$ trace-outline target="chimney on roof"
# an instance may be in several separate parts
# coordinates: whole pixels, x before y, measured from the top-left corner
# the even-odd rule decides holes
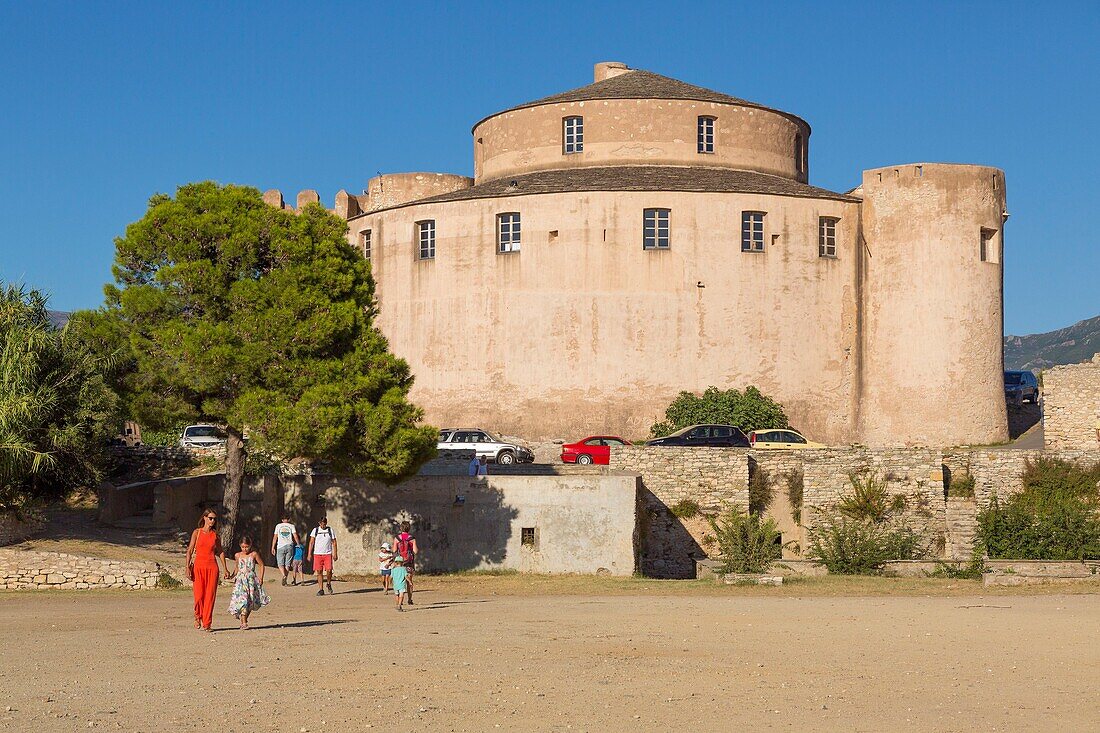
[[[598,82],[618,76],[632,71],[625,63],[611,61],[613,62],[602,62],[595,64],[594,71],[594,81]]]

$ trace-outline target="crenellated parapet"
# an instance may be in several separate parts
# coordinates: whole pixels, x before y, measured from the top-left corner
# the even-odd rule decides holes
[[[424,172],[379,175],[370,179],[366,190],[360,195],[352,194],[343,188],[336,194],[333,207],[329,211],[346,220],[369,212],[403,205],[411,202],[468,188],[473,185],[473,179],[463,175]],[[303,190],[297,194],[294,206],[287,204],[278,188],[264,191],[263,200],[271,207],[299,214],[310,203],[321,203],[317,190]]]

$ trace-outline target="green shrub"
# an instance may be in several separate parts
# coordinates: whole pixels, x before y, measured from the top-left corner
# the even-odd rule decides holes
[[[690,499],[682,499],[670,508],[670,512],[675,516],[681,519],[689,519],[698,515],[700,510],[698,503]]]
[[[851,519],[880,523],[905,510],[905,497],[900,495],[892,496],[888,493],[887,480],[878,478],[873,472],[864,474],[852,474],[848,477],[853,491],[850,495],[842,498],[836,507],[841,514]]]
[[[957,476],[951,475],[948,483],[947,496],[955,498],[973,498],[975,495],[975,479],[968,473],[964,473]]]
[[[182,425],[175,429],[163,430],[143,429],[141,435],[142,445],[158,447],[175,447],[178,445],[184,426]]]
[[[772,501],[773,495],[773,486],[769,472],[764,469],[758,467],[751,474],[748,487],[749,491],[749,513],[756,515],[763,514]]]
[[[721,390],[712,386],[699,395],[686,391],[681,392],[666,410],[664,420],[653,425],[651,431],[652,437],[663,437],[692,424],[709,423],[734,425],[746,433],[756,429],[788,427],[788,419],[781,405],[752,386],[747,387],[743,393],[735,389]]]
[[[887,561],[916,559],[923,555],[923,538],[904,523],[898,522],[875,522],[864,519],[856,519],[835,511],[823,513],[808,533],[808,557],[826,567],[830,573],[850,575],[857,574],[878,574]]]
[[[159,575],[157,580],[156,587],[162,589],[176,589],[182,586],[181,582],[167,572],[162,570]]]
[[[973,580],[981,578],[986,569],[986,564],[981,552],[976,550],[973,554],[971,560],[966,564],[937,561],[937,568],[926,575],[931,577],[954,579],[966,579]]]
[[[804,486],[804,473],[800,470],[792,470],[786,475],[787,491],[788,500],[791,507],[791,514],[792,518],[797,524],[801,524]]]
[[[906,508],[905,496],[890,496],[888,489],[888,480],[869,472],[850,475],[851,494],[841,497],[835,508],[820,513],[815,524],[808,532],[807,556],[826,567],[832,574],[877,574],[888,561],[917,559],[928,554],[931,546],[925,537],[910,527],[902,516]]]
[[[734,507],[724,511],[718,518],[707,517],[723,561],[719,572],[730,573],[762,573],[782,555],[781,535],[772,518],[763,519],[757,514],[745,514]]]
[[[1041,458],[1026,465],[1023,477],[1024,490],[1002,502],[995,496],[988,507],[978,514],[978,543],[992,559],[1033,559],[1063,561],[1075,561],[1100,558],[1100,518],[1097,514],[1098,496],[1097,482],[1100,478],[1100,463],[1088,468],[1057,459]]]

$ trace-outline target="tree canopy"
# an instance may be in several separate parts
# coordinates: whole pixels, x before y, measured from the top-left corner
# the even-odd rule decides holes
[[[199,420],[225,425],[230,435],[227,462],[227,511],[235,515],[232,494],[240,481],[232,453],[246,430],[251,444],[282,456],[321,459],[339,471],[392,482],[408,476],[435,452],[435,429],[418,424],[423,412],[406,399],[413,378],[406,363],[389,352],[386,340],[373,325],[376,307],[369,263],[345,240],[346,223],[314,203],[296,215],[265,205],[257,189],[204,182],[180,186],[174,198],[158,194],[149,201],[147,213],[116,240],[115,284],[106,286],[106,306],[87,318],[106,343],[123,343],[129,364],[118,384],[132,415],[141,423],[161,429]]]
[[[788,419],[781,405],[752,386],[747,387],[742,394],[737,389],[721,390],[711,385],[700,396],[683,390],[666,410],[665,419],[653,425],[651,429],[653,437],[663,437],[689,425],[711,423],[733,425],[745,432],[760,429],[788,427]]]
[[[91,351],[73,328],[57,329],[50,321],[44,296],[39,292],[8,284],[0,286],[0,511],[20,510],[32,503],[60,498],[77,488],[93,486],[101,479],[106,457],[106,442],[118,429],[117,399],[103,378],[106,360]]]

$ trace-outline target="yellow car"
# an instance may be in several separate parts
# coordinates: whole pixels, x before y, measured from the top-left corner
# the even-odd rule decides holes
[[[788,429],[752,430],[748,436],[752,449],[803,449],[826,448],[823,444],[809,441],[796,431]]]

